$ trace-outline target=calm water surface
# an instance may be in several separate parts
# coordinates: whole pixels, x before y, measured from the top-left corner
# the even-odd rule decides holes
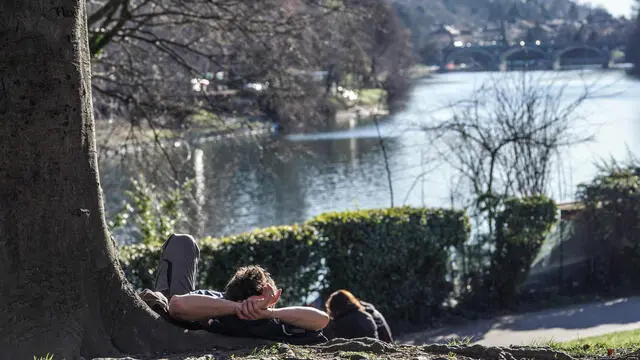
[[[384,159],[375,125],[346,131],[331,133],[291,135],[279,141],[267,138],[214,142],[176,146],[169,150],[174,166],[169,167],[165,158],[158,155],[149,157],[101,158],[100,167],[108,214],[113,214],[121,207],[125,191],[130,187],[129,178],[142,174],[162,187],[172,186],[168,179],[195,179],[188,204],[190,221],[178,230],[196,234],[217,236],[243,232],[260,227],[301,222],[326,211],[388,207],[391,201]],[[465,99],[487,79],[513,76],[515,74],[461,73],[440,75],[419,82],[413,90],[406,110],[381,123],[380,129],[387,151],[394,193],[394,205],[451,206],[452,173],[419,127],[435,119],[448,116],[447,104]],[[582,136],[594,135],[594,140],[564,151],[561,161],[554,165],[551,193],[557,201],[572,201],[577,184],[590,180],[596,172],[596,161],[612,158],[625,159],[629,153],[640,154],[640,82],[633,81],[618,71],[592,71],[588,72],[541,72],[536,75],[566,87],[567,101],[583,91],[585,84],[596,84],[599,90],[580,109],[574,131]],[[120,241],[128,241],[124,234],[120,234]]]

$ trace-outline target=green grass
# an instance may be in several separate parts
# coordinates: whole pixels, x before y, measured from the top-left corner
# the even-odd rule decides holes
[[[371,88],[367,89],[361,89],[359,92],[359,97],[358,102],[362,105],[369,105],[371,106],[379,104],[384,104],[386,97],[386,91],[382,89],[376,88]]]
[[[345,351],[340,353],[340,357],[344,359],[350,359],[354,358],[361,359],[363,358],[370,359],[373,355],[363,352]]]
[[[550,341],[546,345],[556,350],[564,351],[575,357],[584,357],[607,356],[607,349],[615,349],[616,355],[626,354],[640,349],[640,330],[632,330],[634,331],[617,332],[595,337],[592,337],[561,343]]]
[[[450,346],[469,346],[471,343],[472,338],[470,337],[455,337],[457,338],[452,338],[447,341],[447,345]]]
[[[279,344],[275,344],[277,345],[265,346],[261,348],[254,348],[250,355],[250,356],[265,357],[263,356],[275,355],[279,353]]]
[[[52,360],[54,359],[53,354],[52,354],[49,353],[44,356],[38,357],[34,355],[33,359],[36,360]]]
[[[191,115],[190,119],[194,126],[199,127],[214,127],[221,126],[223,123],[219,116],[215,114],[202,109],[201,109],[195,114]]]
[[[409,71],[409,77],[413,80],[415,80],[431,75],[433,71],[428,66],[420,64],[417,64],[412,67]]]
[[[340,96],[333,96],[329,98],[330,103],[336,107],[336,109],[340,110],[344,110],[349,109],[350,106],[346,99],[345,99]]]

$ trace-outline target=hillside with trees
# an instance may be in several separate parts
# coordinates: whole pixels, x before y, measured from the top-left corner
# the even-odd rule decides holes
[[[469,36],[477,29],[481,29],[487,32],[495,32],[497,36],[508,42],[509,33],[508,27],[519,22],[526,22],[526,26],[531,28],[528,31],[532,36],[549,30],[541,25],[556,21],[553,28],[560,29],[558,34],[569,39],[577,39],[588,38],[593,31],[587,31],[581,21],[594,18],[612,20],[612,16],[605,10],[578,4],[570,0],[527,0],[523,1],[517,0],[391,0],[393,6],[401,21],[411,31],[411,37],[414,48],[419,55],[432,51],[430,42],[434,35],[443,32],[444,27],[455,28],[461,31],[463,36],[467,31]]]
[[[97,119],[126,119],[135,125],[149,124],[155,127],[179,129],[190,126],[189,119],[202,113],[210,117],[244,119],[251,117],[265,118],[290,128],[305,122],[322,121],[333,113],[330,89],[341,86],[357,90],[362,87],[381,88],[391,86],[409,65],[411,52],[405,30],[399,24],[391,7],[382,0],[371,1],[345,0],[328,3],[314,0],[269,0],[243,3],[232,0],[161,1],[155,0],[88,0],[89,45],[92,63],[95,110]]]
[[[588,7],[576,4],[570,0],[528,0],[524,1],[514,0],[391,0],[394,7],[405,24],[418,25],[416,20],[422,20],[422,26],[427,27],[440,24],[449,24],[455,26],[481,25],[505,17],[509,18],[516,16],[525,20],[540,21],[549,20],[560,17],[565,18],[586,16],[589,11]],[[417,29],[411,25],[412,30]]]

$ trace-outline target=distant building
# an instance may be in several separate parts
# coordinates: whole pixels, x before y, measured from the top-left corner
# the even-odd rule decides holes
[[[609,12],[604,9],[596,8],[587,16],[587,22],[590,23],[603,23],[612,21],[614,18]]]
[[[456,37],[460,36],[460,30],[454,27],[447,25],[442,25],[436,30],[432,32],[428,35],[428,39],[437,46],[441,48],[452,46],[456,38]]]

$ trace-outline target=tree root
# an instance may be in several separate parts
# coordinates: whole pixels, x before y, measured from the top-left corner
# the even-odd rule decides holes
[[[570,355],[560,351],[555,351],[548,348],[516,347],[485,347],[480,345],[464,346],[430,345],[426,345],[421,348],[423,352],[442,355],[454,353],[454,354],[475,359],[482,359],[515,360],[524,359],[547,360],[575,360]]]
[[[114,335],[112,343],[121,353],[143,359],[155,358],[172,354],[181,354],[194,351],[219,352],[237,351],[239,353],[255,351],[268,346],[273,346],[275,342],[261,339],[234,337],[230,337],[201,330],[196,331],[184,329],[167,322],[159,316],[153,317],[138,309],[135,314],[129,313],[129,317],[137,316],[129,327],[121,326],[122,331]],[[96,353],[88,353],[89,358],[100,354]]]
[[[397,350],[391,345],[379,340],[371,338],[360,338],[356,339],[334,339],[326,343],[311,347],[322,353],[331,353],[343,351],[354,352],[364,352],[374,354],[382,354],[396,352]]]
[[[618,357],[618,359],[633,360],[640,360],[640,350],[636,350],[636,351],[630,353],[622,356]]]

